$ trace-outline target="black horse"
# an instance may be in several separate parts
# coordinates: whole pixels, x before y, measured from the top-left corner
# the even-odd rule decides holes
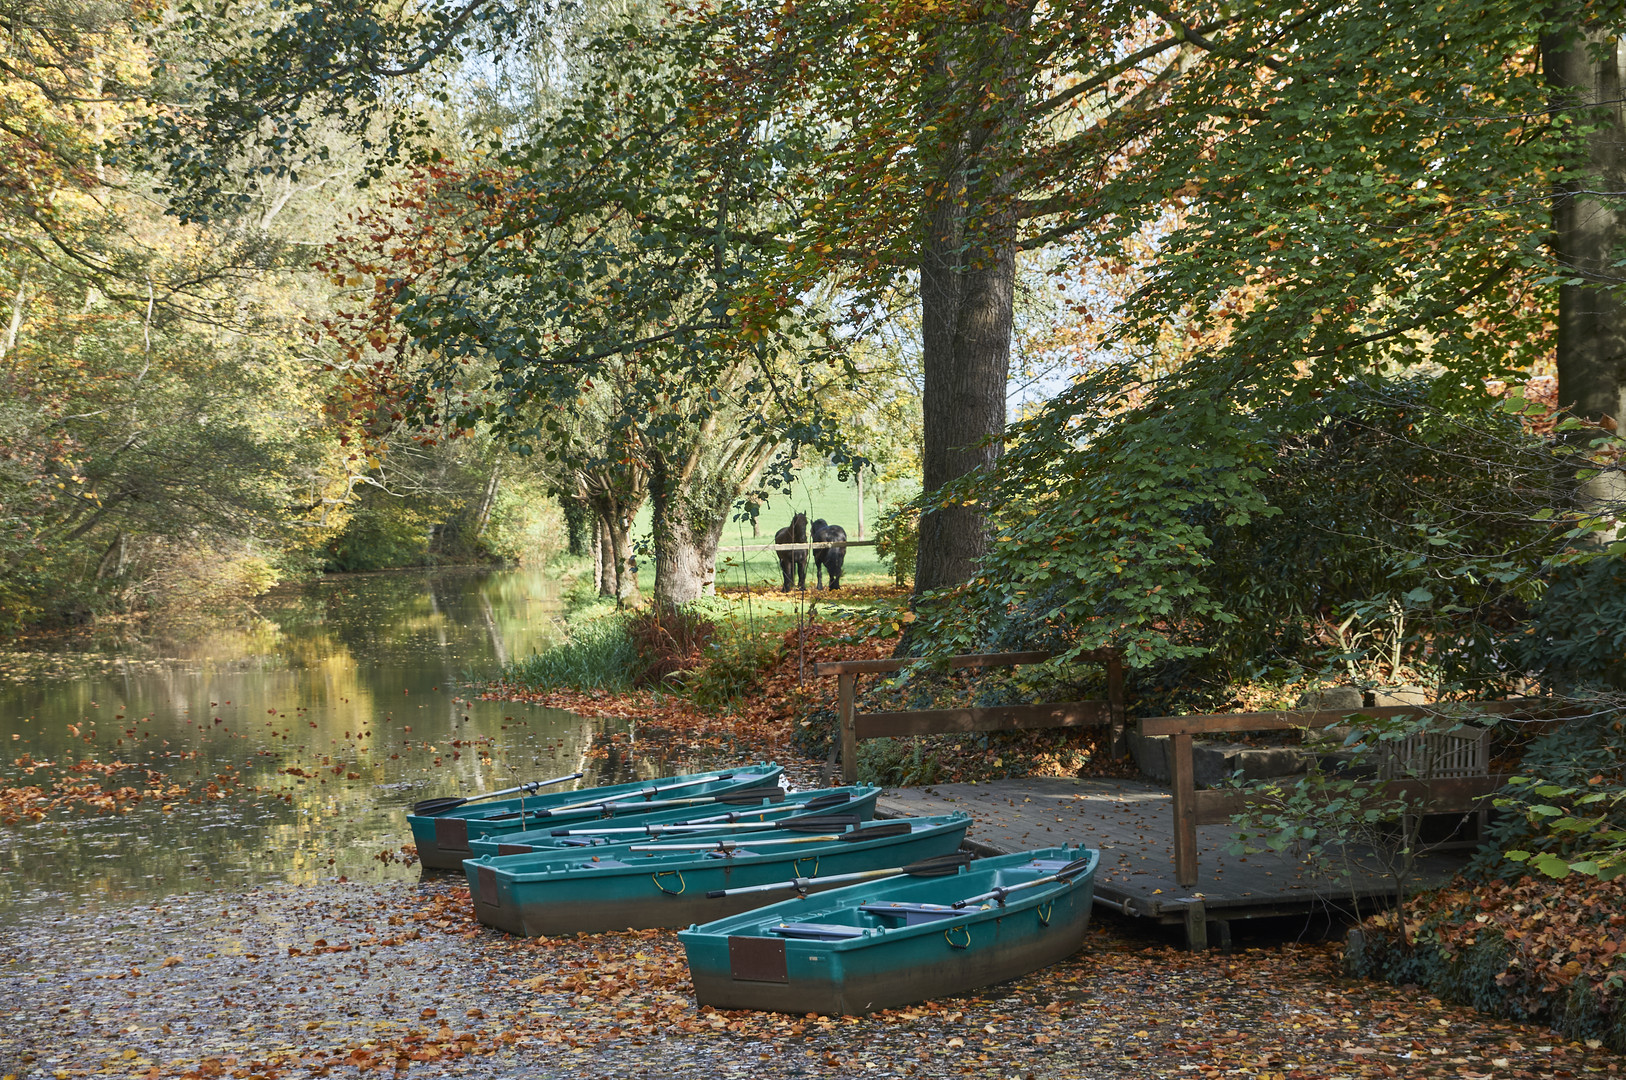
[[[793,572],[799,588],[805,589],[805,578],[808,553],[804,550],[781,550],[777,552],[783,579],[782,591],[791,592]],[[805,513],[796,513],[790,526],[779,530],[775,535],[775,545],[804,544],[808,543],[807,528],[807,518]]]
[[[831,591],[838,589],[843,570],[845,547],[830,547],[816,550],[814,554],[816,577],[819,588],[823,588],[823,573],[828,572]],[[812,525],[812,539],[814,543],[843,543],[848,539],[844,529],[837,525],[829,525],[822,519],[816,519]]]

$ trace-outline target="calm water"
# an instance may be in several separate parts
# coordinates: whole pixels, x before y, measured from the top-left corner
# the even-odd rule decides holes
[[[133,649],[110,665],[113,673],[0,685],[0,738],[10,750],[0,762],[5,785],[32,783],[49,789],[67,764],[132,764],[109,775],[83,774],[103,788],[153,788],[149,770],[186,793],[142,800],[121,814],[56,809],[43,821],[0,826],[0,924],[105,901],[153,899],[195,889],[236,888],[262,881],[417,878],[419,869],[377,858],[411,840],[401,808],[428,795],[473,793],[588,768],[587,784],[625,778],[617,758],[589,760],[589,751],[612,734],[629,734],[627,722],[586,720],[569,712],[468,699],[467,684],[491,674],[505,659],[544,649],[558,640],[556,583],[533,571],[453,571],[330,579],[273,595],[260,605],[263,621],[249,627],[206,631],[156,659]],[[29,762],[53,763],[25,776]]]

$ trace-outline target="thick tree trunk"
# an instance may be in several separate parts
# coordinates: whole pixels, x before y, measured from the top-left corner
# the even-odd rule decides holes
[[[923,487],[927,497],[960,478],[993,467],[1003,449],[1015,284],[1015,230],[1005,202],[1009,194],[1008,177],[986,175],[987,162],[1004,158],[1015,129],[1009,117],[1020,107],[1021,88],[997,53],[979,55],[973,43],[967,49],[988,92],[985,99],[1000,102],[992,111],[978,112],[976,122],[928,149],[931,181],[923,201],[920,284],[923,340]],[[976,506],[948,506],[922,515],[915,579],[916,594],[960,583],[972,577],[989,541],[986,517]],[[945,85],[944,115],[954,117],[967,92],[952,69],[966,67],[958,52],[965,46],[951,35],[940,41],[936,72]],[[943,130],[947,122],[933,115],[921,122]]]
[[[1580,159],[1568,166],[1555,197],[1553,247],[1562,273],[1579,283],[1560,286],[1557,355],[1560,404],[1587,420],[1626,417],[1626,310],[1618,291],[1623,281],[1617,262],[1622,256],[1621,241],[1626,238],[1626,117],[1621,98],[1626,72],[1626,51],[1615,36],[1576,33],[1566,38],[1553,38],[1544,43],[1544,65],[1559,105],[1579,124],[1595,125]]]
[[[730,509],[745,490],[754,483],[776,447],[744,439],[717,443],[715,423],[700,425],[686,454],[651,461],[650,489],[656,569],[654,595],[658,603],[685,604],[715,593],[717,554]]]
[[[1554,199],[1552,246],[1562,274],[1570,282],[1560,286],[1556,360],[1559,404],[1580,418],[1612,426],[1626,418],[1626,306],[1622,300],[1621,244],[1626,238],[1626,110],[1621,99],[1626,80],[1626,48],[1614,33],[1585,33],[1577,26],[1572,33],[1552,37],[1543,42],[1543,64],[1558,107],[1577,123],[1593,126],[1593,130],[1566,169]],[[1589,511],[1619,518],[1626,514],[1626,477],[1616,470],[1604,470],[1582,484],[1581,496]],[[1594,543],[1617,539],[1617,528],[1591,536]]]
[[[986,222],[967,235],[967,212],[958,196],[945,194],[930,205],[923,245],[921,280],[923,335],[923,487],[928,496],[951,482],[994,465],[1002,450],[1013,317],[1015,258],[1014,241]],[[922,515],[915,580],[916,594],[969,580],[988,545],[986,516],[975,506],[948,506]],[[935,190],[946,193],[961,188],[965,169],[959,163],[942,173]]]
[[[661,521],[661,500],[656,499],[653,529],[656,569],[654,596],[657,603],[690,603],[703,596],[715,594],[716,558],[726,513],[698,518],[682,512],[667,513]]]

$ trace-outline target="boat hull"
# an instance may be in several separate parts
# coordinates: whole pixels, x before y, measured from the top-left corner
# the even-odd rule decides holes
[[[576,850],[548,863],[529,862],[530,869],[509,870],[500,859],[466,861],[474,912],[482,923],[525,937],[683,926],[761,907],[785,893],[756,893],[708,899],[707,892],[783,882],[791,878],[825,876],[898,866],[958,850],[970,821],[963,814],[931,819],[908,835],[855,843],[832,842],[718,858],[670,853],[642,857],[613,848]],[[615,852],[593,860],[589,850]],[[814,882],[809,891],[831,888]],[[508,858],[534,860],[535,855]]]
[[[553,830],[566,827],[590,828],[597,823],[615,828],[686,821],[723,814],[728,811],[705,806],[696,806],[672,810],[621,815],[598,822],[559,823],[545,828],[469,841],[471,859],[486,855],[499,856],[563,848],[581,850],[579,846],[568,844],[567,838],[553,835]],[[881,788],[869,786],[811,790],[787,795],[785,803],[767,804],[755,814],[748,808],[735,808],[731,816],[734,821],[743,823],[772,820],[791,820],[800,815],[852,815],[865,822],[872,819]],[[846,802],[812,811],[794,809],[793,803],[843,793],[849,797]],[[726,828],[718,828],[718,834],[729,832]]]
[[[975,893],[991,862],[1014,866],[1037,857],[1060,861],[1081,857],[1081,849],[1051,849],[979,861],[960,875],[899,885],[858,885],[767,907],[735,919],[720,920],[682,932],[699,1004],[724,1009],[754,1009],[801,1014],[856,1015],[968,992],[1014,979],[1067,958],[1081,948],[1093,901],[1094,862],[1068,884],[1011,894],[1003,908],[995,906],[910,926],[877,930],[864,937],[829,941],[791,939],[768,932],[769,925],[820,926],[819,918],[843,918],[842,909],[890,895],[943,902]]]
[[[542,818],[532,815],[558,807],[597,798],[634,800],[651,787],[671,787],[704,776],[731,774],[726,778],[672,790],[673,799],[713,795],[778,784],[783,768],[772,763],[754,766],[594,788],[553,792],[516,799],[471,803],[435,816],[407,815],[421,866],[430,869],[456,870],[472,854],[471,841],[515,833],[541,825],[545,821],[555,828],[571,821],[588,821],[600,815],[596,811],[584,810],[573,818]]]

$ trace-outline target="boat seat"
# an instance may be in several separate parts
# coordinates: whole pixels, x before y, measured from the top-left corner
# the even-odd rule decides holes
[[[960,916],[965,913],[943,905],[911,903],[874,903],[860,906],[859,910],[869,914],[887,917],[902,918],[906,927]]]
[[[789,923],[768,928],[768,932],[777,936],[807,940],[843,940],[863,936],[866,932],[865,928],[840,924],[814,923]]]
[[[727,851],[721,851],[715,850],[706,852],[704,857],[715,859],[728,858],[732,856],[755,855],[759,853],[743,847],[737,847]]]
[[[607,857],[577,864],[581,869],[623,868],[632,865],[622,860]]]

